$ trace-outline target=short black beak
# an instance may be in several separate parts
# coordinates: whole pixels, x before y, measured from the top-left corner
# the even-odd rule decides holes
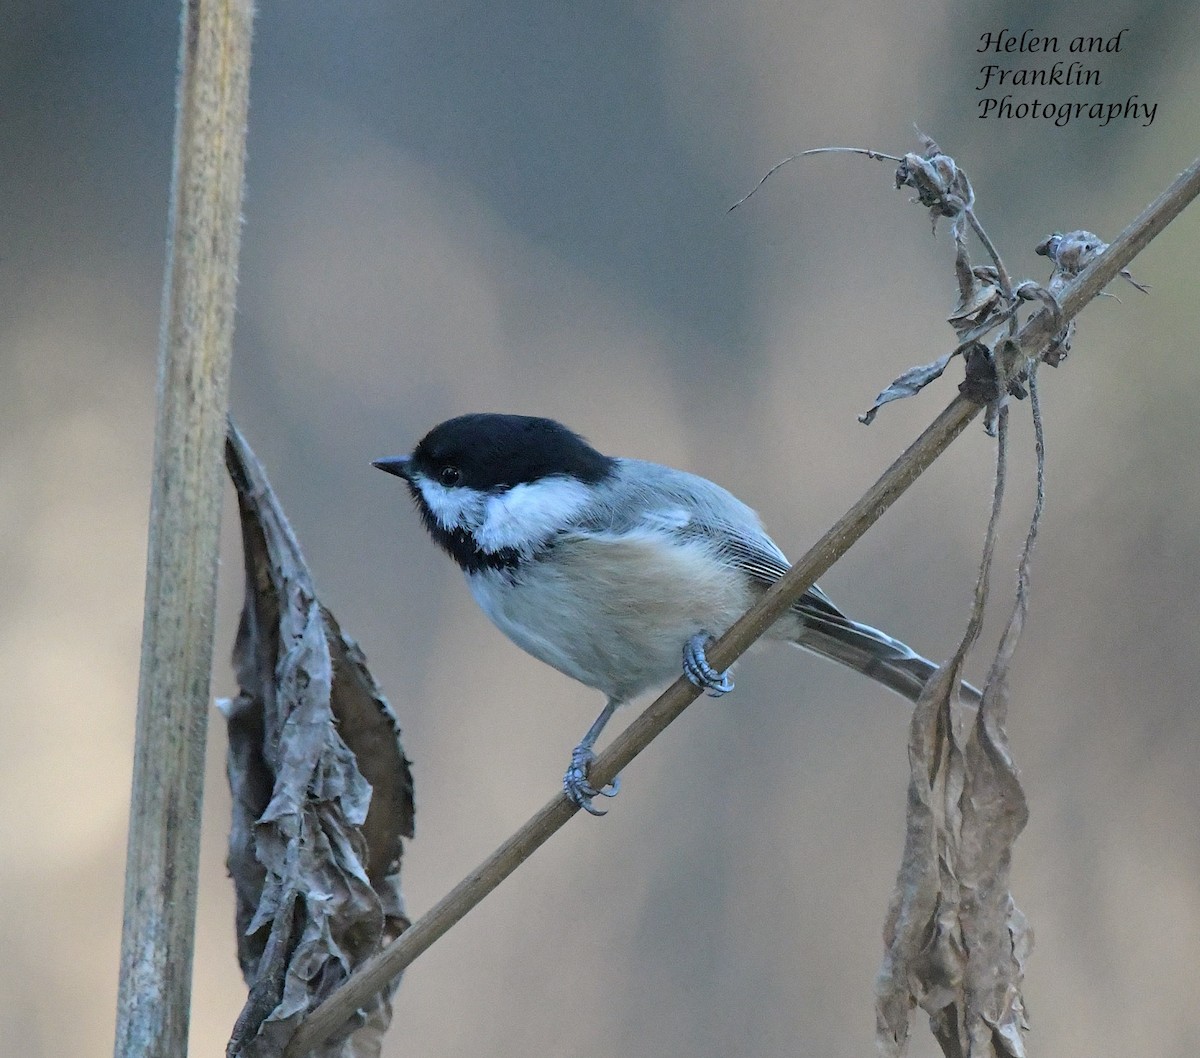
[[[371,462],[373,466],[385,472],[411,481],[408,468],[411,457],[403,456],[382,458]]]

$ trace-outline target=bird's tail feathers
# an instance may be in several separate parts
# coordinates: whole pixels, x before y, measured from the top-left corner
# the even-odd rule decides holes
[[[806,607],[802,613],[803,626],[795,641],[798,646],[859,672],[912,701],[916,701],[925,685],[939,667],[904,644],[878,629],[851,620],[839,614],[817,613]],[[962,692],[966,701],[976,705],[981,699],[981,693],[971,685],[962,683]]]

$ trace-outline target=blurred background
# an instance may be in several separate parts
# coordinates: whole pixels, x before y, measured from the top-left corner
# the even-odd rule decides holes
[[[455,568],[427,541],[399,484],[369,467],[370,458],[404,452],[436,421],[473,409],[560,417],[605,451],[663,461],[711,476],[757,507],[785,550],[802,553],[951,398],[958,372],[864,428],[854,418],[898,372],[951,347],[952,241],[891,185],[892,166],[840,155],[793,161],[732,215],[725,210],[782,157],[808,147],[849,143],[903,154],[920,124],[971,173],[981,216],[1015,276],[1047,277],[1032,247],[1050,231],[1086,227],[1111,240],[1194,156],[1200,136],[1193,4],[967,3],[668,2],[595,4],[331,3],[261,3],[255,53],[232,407],[288,511],[326,602],[363,645],[400,718],[417,781],[417,833],[403,867],[409,909],[419,915],[556,790],[568,754],[603,702],[519,652],[477,612]],[[0,409],[0,596],[0,775],[0,1052],[28,1057],[111,1054],[140,627],[178,20],[177,5],[7,0],[0,51]],[[864,679],[782,647],[742,663],[735,696],[699,703],[630,769],[608,819],[578,818],[407,974],[386,1055],[870,1054],[883,919],[903,841],[908,709]],[[1200,1048],[1200,767],[1200,478],[1194,396],[1200,379],[1195,263],[1200,213],[1194,206],[1133,264],[1151,297],[1122,284],[1086,311],[1068,364],[1043,374],[1050,494],[1008,725],[1033,812],[1015,853],[1013,889],[1038,938],[1027,978],[1033,1054],[1194,1056]],[[941,659],[952,650],[966,614],[990,496],[994,445],[974,426],[822,583],[845,609]],[[978,120],[979,66],[1039,60],[976,54],[981,33],[1007,28],[1062,36],[1124,34],[1121,54],[1098,57],[1103,89],[1059,90],[1058,97],[1158,103],[1155,124]],[[228,819],[222,720],[211,716],[191,1054],[220,1055],[242,1001],[223,848]],[[1004,611],[1033,492],[1028,407],[1019,404],[992,631]],[[235,692],[228,660],[241,596],[241,558],[227,495],[213,694]],[[921,1018],[912,1054],[934,1054]]]

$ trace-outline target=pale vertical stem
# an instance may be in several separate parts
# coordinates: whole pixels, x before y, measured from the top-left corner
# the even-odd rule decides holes
[[[186,1053],[191,984],[199,844],[223,472],[222,451],[226,423],[239,242],[253,6],[248,0],[183,0],[173,172],[158,373],[156,431],[148,544],[147,575],[128,847],[115,1054],[119,1058],[178,1058]]]

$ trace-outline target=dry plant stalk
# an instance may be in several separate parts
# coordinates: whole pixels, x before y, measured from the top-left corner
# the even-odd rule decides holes
[[[1050,236],[1036,250],[1056,262],[1048,288],[1029,281],[1015,285],[974,210],[974,192],[965,173],[927,137],[921,136],[921,152],[898,157],[849,149],[875,159],[897,160],[896,187],[912,186],[933,220],[951,219],[959,297],[949,319],[961,344],[935,362],[908,369],[883,391],[860,421],[869,424],[885,403],[915,394],[943,373],[951,358],[961,353],[967,361],[966,391],[988,403],[988,429],[998,436],[996,483],[972,612],[955,656],[927,686],[914,708],[909,741],[910,774],[905,849],[884,931],[886,951],[877,982],[877,1046],[881,1054],[898,1058],[906,1053],[916,1005],[929,1013],[931,1029],[947,1058],[1024,1058],[1027,1025],[1022,985],[1033,934],[1008,889],[1012,849],[1029,816],[1003,725],[1008,709],[1008,672],[1027,612],[1031,558],[1045,501],[1044,441],[1037,387],[1037,366],[1043,361],[1058,367],[1070,347],[1075,320],[1064,317],[1058,301],[1080,271],[1106,251],[1106,245],[1089,232]],[[1019,569],[1015,601],[977,710],[957,693],[963,665],[982,625],[1006,480],[1009,396],[1030,397],[1036,440],[1037,496]],[[1029,357],[1018,335],[1019,311],[1038,303],[1053,326],[1053,341],[1036,357]],[[973,230],[993,262],[973,267],[965,239]],[[989,346],[982,339],[1001,327],[1005,332]],[[1146,290],[1123,270],[1119,273],[1141,290]]]
[[[959,299],[949,318],[961,344],[935,363],[908,371],[883,391],[862,421],[869,423],[883,403],[913,394],[942,373],[950,358],[960,352],[966,357],[968,381],[989,403],[989,429],[997,434],[997,462],[993,502],[970,616],[955,655],[926,686],[914,708],[909,737],[910,776],[904,853],[885,926],[885,954],[876,984],[877,1044],[880,1054],[897,1057],[906,1054],[914,1007],[919,1003],[929,1014],[932,1031],[947,1056],[1023,1057],[1026,1023],[1021,987],[1032,935],[1008,888],[1012,846],[1027,822],[1028,810],[1002,725],[1007,702],[1007,668],[1016,647],[1020,623],[1014,620],[989,674],[978,710],[957,693],[965,660],[982,627],[1006,479],[1009,394],[1026,395],[1021,379],[1034,380],[1037,360],[1025,360],[1015,338],[1021,301],[1042,300],[1055,315],[1057,303],[1032,283],[1015,290],[1007,270],[974,211],[974,195],[967,175],[926,136],[920,153],[900,160],[895,186],[913,186],[934,220],[951,218]],[[968,228],[978,234],[993,264],[974,268],[966,243]],[[1043,450],[1038,446],[1039,501],[1022,570],[1023,587],[1042,506]],[[980,339],[1002,325],[1007,333],[990,347]],[[1021,617],[1026,593],[1020,592]]]
[[[204,764],[222,489],[221,455],[227,407],[240,229],[252,17],[249,0],[186,0],[183,5],[163,321],[160,333],[156,433],[119,986],[114,1053],[119,1058],[183,1055],[187,1046]]]
[[[413,836],[413,780],[400,744],[398,724],[355,642],[343,634],[332,614],[321,605],[297,543],[257,459],[231,421],[226,450],[227,465],[239,499],[247,593],[233,654],[241,693],[220,704],[229,726],[228,772],[234,803],[228,864],[237,894],[238,955],[250,992],[227,1049],[228,1058],[276,1058],[303,1016],[336,988],[367,958],[408,927],[399,882],[402,838]],[[311,1052],[321,1058],[374,1058],[390,1021],[395,979],[361,1006],[343,1036]]]
[[[948,1054],[987,1054],[973,1047],[976,1040],[999,1054],[1021,1054],[1020,1011],[1007,979],[996,982],[987,950],[1007,950],[1019,977],[1025,953],[1007,890],[1008,849],[1023,823],[1023,802],[1003,737],[1004,669],[1024,614],[1027,581],[1023,580],[999,661],[988,681],[990,686],[968,739],[964,713],[951,717],[939,703],[952,698],[960,664],[945,666],[916,708],[910,742],[915,780],[915,822],[910,826],[915,876],[928,877],[929,850],[946,848],[951,840],[964,842],[966,872],[956,882],[968,888],[943,936],[951,947],[958,924],[980,911],[980,936],[997,920],[1005,923],[990,949],[980,945],[952,985],[950,1001],[930,1004],[953,1015],[934,1027]],[[986,405],[991,405],[1003,433],[1006,394],[1020,390],[1036,362],[1059,357],[1072,320],[1200,191],[1199,158],[1079,275],[1068,279],[1053,294],[1024,285],[1014,288],[985,234],[980,234],[996,262],[991,271],[976,276],[959,254],[960,304],[956,310],[963,342],[947,356],[971,355],[961,393],[843,517],[709,649],[707,658],[716,669],[726,669],[810,587],[862,535]],[[339,1029],[354,1012],[460,920],[579,810],[561,793],[544,806],[412,927],[358,970],[349,981],[306,1018],[284,1051],[284,1058],[300,1058]],[[682,676],[612,741],[588,771],[594,785],[606,785],[699,696],[698,690]],[[964,985],[1000,996],[998,1017],[984,1012],[965,1036],[953,1001]],[[906,978],[893,996],[880,998],[889,1025],[904,1023],[912,1008]],[[917,921],[940,927],[935,899],[931,915],[895,906],[892,927],[898,934]],[[1012,299],[1042,303],[1042,307],[1018,327]],[[970,770],[974,791],[947,826],[947,807],[956,803]],[[991,350],[978,339],[1005,323],[1009,333]],[[946,170],[948,189],[964,191],[953,170]],[[898,1031],[892,1037],[898,1054],[908,1036]],[[953,731],[951,742],[938,730],[947,718]],[[999,319],[992,309],[1001,306],[988,284],[1004,295]],[[973,637],[969,628],[961,654]]]

